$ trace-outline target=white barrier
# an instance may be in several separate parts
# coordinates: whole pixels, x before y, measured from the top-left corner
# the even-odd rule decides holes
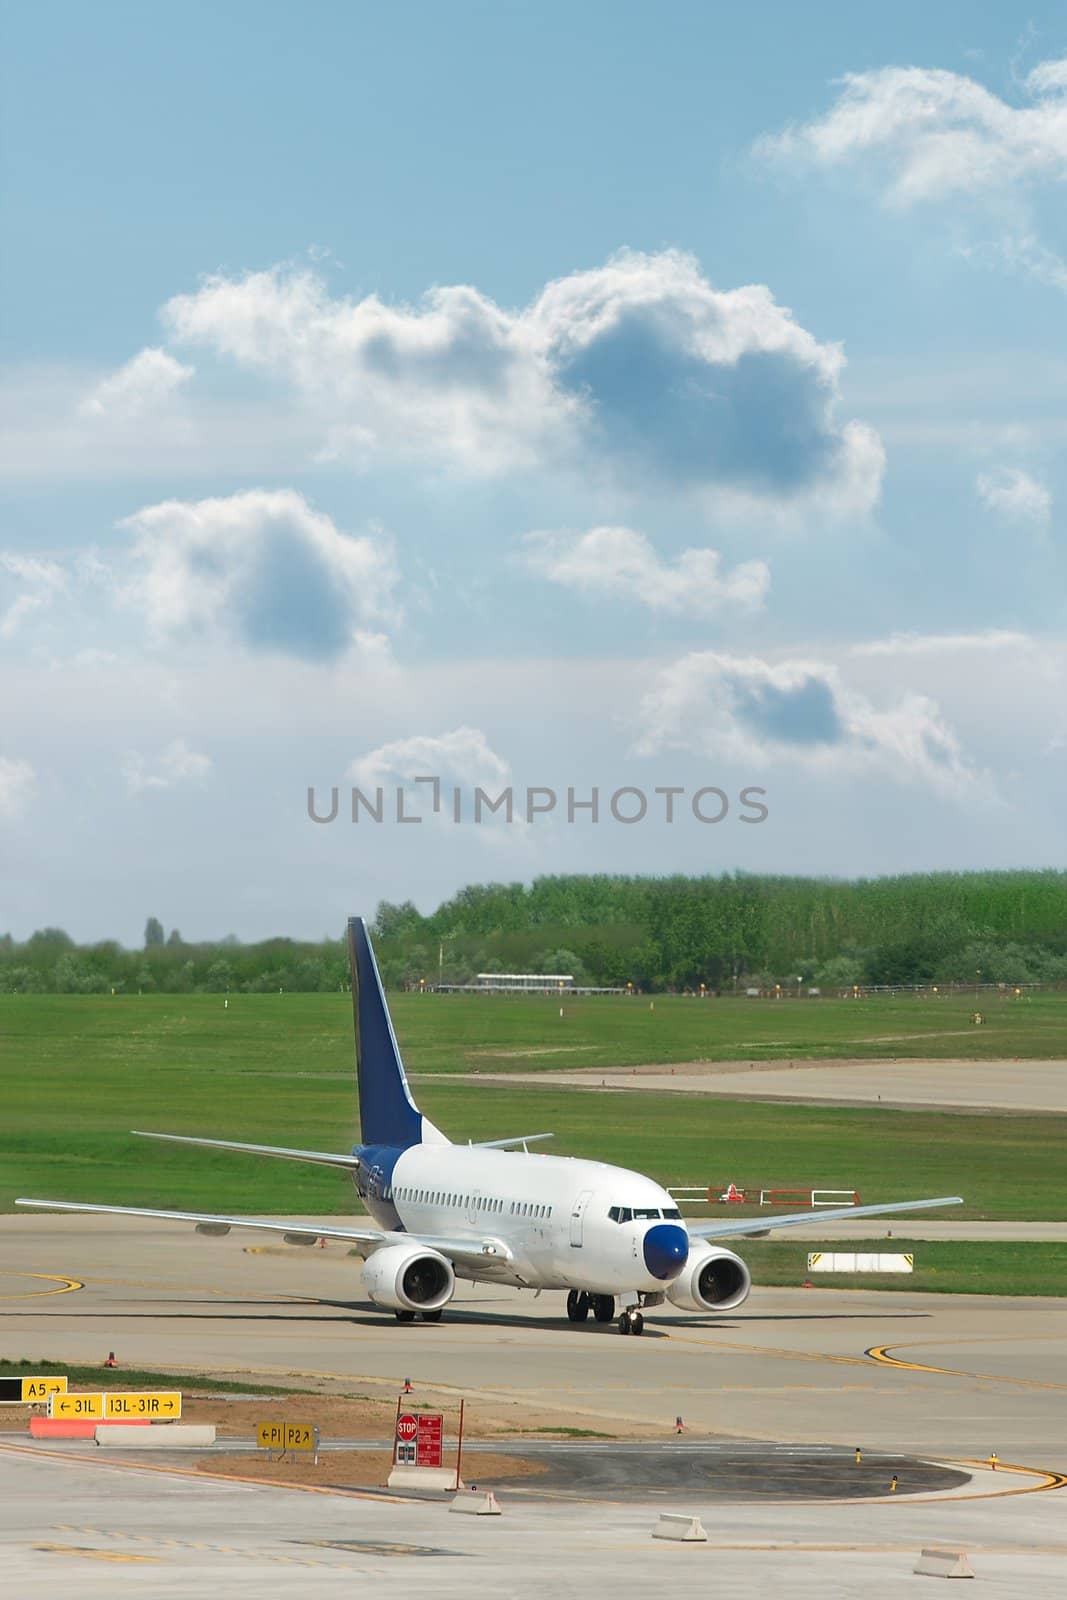
[[[95,1441],[98,1446],[127,1448],[139,1451],[156,1449],[169,1450],[210,1447],[216,1442],[216,1429],[214,1424],[172,1424],[139,1426],[110,1423],[95,1430]]]
[[[657,1524],[652,1531],[653,1538],[682,1542],[706,1542],[708,1536],[699,1518],[680,1514],[661,1513]]]
[[[834,1252],[823,1251],[808,1253],[808,1272],[888,1273],[912,1273],[914,1269],[914,1256],[910,1253]]]
[[[408,1465],[394,1465],[387,1478],[387,1487],[391,1489],[432,1490],[442,1493],[454,1492],[457,1488],[456,1473],[454,1468],[444,1467],[423,1467]],[[464,1486],[461,1480],[458,1486],[461,1490]]]
[[[966,1552],[962,1551],[933,1548],[923,1548],[918,1562],[912,1571],[917,1575],[927,1575],[946,1578],[974,1578],[975,1574],[969,1564]]]
[[[474,1515],[502,1515],[502,1509],[493,1492],[484,1492],[476,1490],[463,1490],[455,1495],[449,1507],[449,1511]]]

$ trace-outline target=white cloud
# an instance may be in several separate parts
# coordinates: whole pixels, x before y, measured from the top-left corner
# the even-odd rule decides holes
[[[209,757],[190,748],[183,739],[177,738],[162,751],[155,766],[151,768],[140,753],[132,753],[122,765],[122,775],[132,792],[167,790],[188,783],[202,784],[210,774],[213,764]]]
[[[194,375],[195,368],[183,364],[161,348],[150,347],[144,349],[116,371],[100,381],[84,399],[80,408],[84,414],[99,417],[108,416],[129,419],[156,408],[166,402],[177,389]]]
[[[969,77],[941,69],[889,67],[846,75],[837,101],[826,115],[757,142],[757,152],[765,156],[801,160],[828,167],[864,161],[874,164],[891,202],[904,206],[954,195],[1001,190],[1030,181],[1067,179],[1067,63],[1067,59],[1040,63],[1025,81],[1032,103],[1015,107]]]
[[[380,636],[367,630],[372,622],[396,623],[400,614],[393,593],[397,581],[390,543],[381,530],[358,536],[347,534],[293,490],[252,490],[230,496],[193,502],[169,501],[142,509],[119,525],[133,533],[136,574],[123,593],[127,602],[141,609],[150,627],[163,636],[223,636],[251,648],[315,660],[334,660],[362,640],[380,650]]]
[[[495,782],[508,782],[511,765],[491,748],[485,735],[480,729],[465,725],[439,735],[416,735],[382,745],[350,763],[345,776],[358,784],[373,786],[397,783],[412,783],[418,777],[436,777],[469,786]]]
[[[1001,466],[990,472],[979,474],[976,480],[976,489],[983,502],[991,509],[1012,521],[1030,523],[1042,527],[1048,525],[1052,507],[1052,496],[1048,487],[1023,469]]]
[[[49,605],[57,593],[65,587],[66,575],[62,567],[54,561],[41,559],[10,551],[0,551],[0,581],[6,575],[9,581],[0,588],[0,598],[9,590],[10,596],[0,608],[0,638],[10,638],[17,632],[28,615]]]
[[[638,531],[622,526],[599,526],[583,534],[536,531],[525,536],[526,560],[531,570],[561,586],[589,594],[607,593],[629,597],[655,611],[711,617],[725,607],[756,609],[763,605],[770,580],[769,566],[762,560],[745,561],[724,573],[719,552],[709,548],[685,549],[673,564],[661,560],[649,540]]]
[[[198,291],[168,301],[162,316],[174,342],[201,347],[249,372],[281,382],[321,421],[321,454],[332,459],[352,451],[361,462],[381,453],[445,462],[476,474],[551,464],[604,471],[624,482],[652,479],[675,488],[713,491],[770,505],[812,500],[828,508],[868,509],[878,495],[885,456],[875,432],[858,422],[837,419],[840,347],[821,344],[760,284],[723,292],[710,285],[693,258],[672,250],[653,255],[624,250],[602,267],[556,280],[522,311],[505,309],[471,286],[435,288],[416,306],[389,306],[375,295],[359,300],[333,297],[315,272],[276,269],[235,279],[210,277]]]
[[[1033,641],[1026,635],[1008,630],[988,630],[982,633],[970,634],[923,635],[899,632],[881,640],[874,640],[853,646],[849,654],[858,657],[949,656],[978,651],[986,652],[1027,650],[1034,649]]]
[[[781,764],[814,770],[881,771],[899,781],[919,782],[944,792],[959,792],[973,785],[977,776],[935,702],[923,694],[909,693],[890,706],[878,706],[843,683],[836,666],[814,660],[769,661],[704,651],[687,654],[663,670],[639,705],[637,753],[649,755],[665,750],[686,750],[759,768]]]
[[[14,817],[21,811],[34,786],[36,774],[32,765],[24,760],[0,756],[0,816]]]

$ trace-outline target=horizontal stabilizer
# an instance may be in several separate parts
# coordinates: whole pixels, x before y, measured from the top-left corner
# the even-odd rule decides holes
[[[754,1236],[775,1229],[812,1223],[828,1223],[857,1218],[877,1216],[964,1204],[962,1197],[943,1197],[903,1202],[806,1211],[778,1216],[762,1216],[748,1220],[734,1219],[727,1221],[686,1221],[690,1237],[703,1240],[726,1237]]]
[[[254,1144],[138,1130],[131,1130],[134,1136],[190,1145],[278,1158],[328,1166],[349,1171],[358,1170],[359,1160],[352,1154],[344,1155],[280,1147],[271,1147]]]
[[[536,1142],[539,1142],[553,1138],[555,1134],[548,1132],[544,1132],[531,1135],[527,1135],[495,1140],[472,1142],[474,1148],[489,1149],[505,1149]]]

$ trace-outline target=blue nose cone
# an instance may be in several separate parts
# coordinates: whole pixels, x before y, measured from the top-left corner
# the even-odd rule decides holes
[[[666,1280],[676,1277],[687,1260],[690,1242],[687,1231],[678,1225],[665,1223],[651,1226],[644,1235],[643,1248],[645,1264],[650,1274],[657,1279]]]

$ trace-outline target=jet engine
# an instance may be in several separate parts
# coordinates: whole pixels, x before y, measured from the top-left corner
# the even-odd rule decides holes
[[[366,1261],[362,1273],[362,1282],[370,1299],[376,1304],[393,1311],[430,1312],[439,1310],[451,1299],[455,1288],[455,1274],[449,1261],[436,1251],[413,1246],[395,1245],[376,1250]]]
[[[697,1240],[691,1247],[686,1264],[666,1292],[667,1299],[678,1308],[689,1311],[729,1311],[742,1304],[748,1296],[751,1288],[751,1275],[745,1263],[731,1251]]]

